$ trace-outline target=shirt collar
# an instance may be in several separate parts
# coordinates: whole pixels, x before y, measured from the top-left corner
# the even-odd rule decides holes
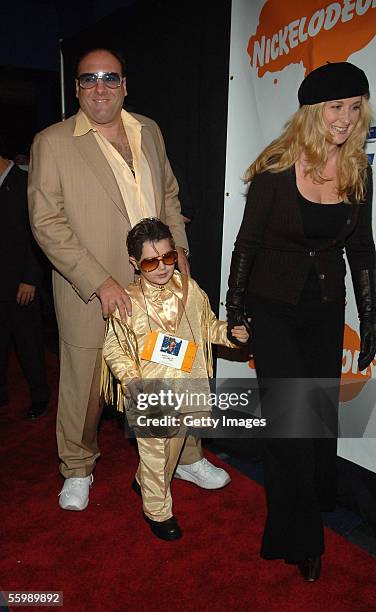
[[[76,121],[75,128],[73,134],[74,137],[82,136],[86,134],[90,131],[97,131],[97,129],[92,126],[89,119],[85,113],[80,109],[76,116]],[[123,109],[122,108],[121,114],[121,118],[125,129],[128,125],[131,128],[136,126],[139,130],[144,124],[139,121],[132,115]]]
[[[145,288],[153,295],[159,295],[166,290],[174,294],[177,298],[181,300],[183,296],[183,292],[181,276],[179,272],[175,270],[173,275],[169,281],[164,285],[159,286],[151,283],[144,277],[141,277],[140,281]]]

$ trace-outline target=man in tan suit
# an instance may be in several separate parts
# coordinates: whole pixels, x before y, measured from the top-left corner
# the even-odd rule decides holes
[[[31,223],[36,240],[54,265],[53,284],[55,305],[60,337],[60,378],[57,423],[57,437],[61,473],[66,479],[60,495],[60,506],[65,509],[82,510],[87,507],[93,470],[98,457],[97,430],[101,412],[99,393],[102,345],[104,337],[105,319],[117,306],[122,317],[132,308],[124,288],[134,278],[126,247],[127,232],[141,219],[150,216],[158,217],[170,226],[179,256],[178,264],[181,271],[190,274],[186,256],[187,242],[178,197],[178,186],[168,161],[162,136],[155,122],[145,117],[128,113],[122,110],[126,89],[123,61],[118,54],[104,49],[97,49],[86,54],[79,62],[76,83],[76,92],[80,105],[79,113],[64,122],[51,126],[36,136],[33,144],[29,177],[29,206]],[[192,437],[186,445],[175,475],[206,488],[220,488],[231,480],[225,471],[215,467],[202,457],[201,446]]]

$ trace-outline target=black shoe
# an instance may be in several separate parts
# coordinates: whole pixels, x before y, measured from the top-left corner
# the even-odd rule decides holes
[[[48,402],[49,401],[43,401],[41,402],[33,402],[27,413],[27,418],[30,420],[37,420],[47,412]]]
[[[166,541],[170,541],[180,539],[182,536],[182,532],[175,517],[172,517],[162,522],[154,521],[144,515],[145,520],[147,521],[154,535],[159,538]]]
[[[298,563],[299,569],[305,581],[310,582],[314,582],[320,577],[321,567],[321,555],[316,557],[308,558]]]
[[[134,479],[131,486],[132,490],[140,497],[142,497],[141,487],[137,480],[135,479]]]

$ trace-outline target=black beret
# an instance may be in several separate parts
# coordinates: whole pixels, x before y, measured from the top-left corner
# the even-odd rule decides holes
[[[312,105],[317,103],[354,97],[369,94],[369,85],[368,80],[363,70],[348,62],[339,62],[337,63],[328,63],[310,72],[300,85],[298,92],[298,97],[300,105]]]

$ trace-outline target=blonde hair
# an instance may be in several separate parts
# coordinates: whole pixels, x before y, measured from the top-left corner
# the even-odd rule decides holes
[[[278,173],[293,166],[303,152],[306,166],[305,174],[310,176],[314,182],[323,184],[325,180],[322,175],[327,159],[327,143],[330,137],[323,120],[323,110],[324,102],[313,105],[303,105],[289,120],[285,125],[281,135],[265,148],[245,173],[244,179],[246,183],[252,181],[257,174],[267,171]],[[365,196],[368,159],[364,151],[364,146],[372,116],[371,107],[367,98],[363,96],[361,103],[358,121],[346,141],[339,149],[337,168],[337,185],[338,195],[349,203],[351,195],[356,201],[362,201]]]

